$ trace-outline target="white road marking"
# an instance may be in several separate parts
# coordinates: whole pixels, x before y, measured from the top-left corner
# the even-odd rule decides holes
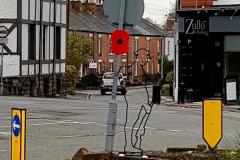
[[[10,133],[8,132],[0,132],[0,135],[10,135]]]
[[[84,125],[95,124],[99,124],[99,122],[87,122],[89,121],[85,122],[87,121],[82,122],[67,120],[63,121],[56,121],[43,123],[29,124],[27,125],[32,126],[36,126],[49,125],[64,124],[77,124]]]
[[[0,150],[0,152],[10,152],[12,150]]]
[[[12,126],[0,126],[0,128],[10,128]]]

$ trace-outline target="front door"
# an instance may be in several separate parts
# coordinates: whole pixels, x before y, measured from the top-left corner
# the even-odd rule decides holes
[[[217,35],[211,36],[212,35],[208,36],[196,37],[193,41],[193,54],[194,64],[193,62],[194,68],[194,87],[197,92],[198,90],[199,96],[198,94],[197,100],[201,100],[202,98],[221,97],[222,97],[223,83],[223,55],[222,42],[221,37],[215,36]]]

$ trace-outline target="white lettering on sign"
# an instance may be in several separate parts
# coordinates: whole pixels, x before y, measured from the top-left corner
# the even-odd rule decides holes
[[[185,22],[185,33],[188,34],[207,34],[208,32],[208,22],[207,20],[193,19],[186,19]]]

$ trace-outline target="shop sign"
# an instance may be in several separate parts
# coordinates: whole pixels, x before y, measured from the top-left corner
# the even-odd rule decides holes
[[[185,18],[185,34],[208,34],[209,30],[209,20],[205,18]]]

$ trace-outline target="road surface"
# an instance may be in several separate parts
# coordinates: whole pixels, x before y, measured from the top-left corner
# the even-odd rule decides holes
[[[27,160],[64,160],[71,157],[76,153],[78,149],[83,147],[92,151],[104,151],[108,104],[111,98],[111,94],[104,96],[98,96],[92,101],[77,97],[66,99],[35,98],[23,97],[0,97],[0,159],[5,160],[10,159],[11,151],[11,130],[10,126],[11,120],[11,107],[18,107],[27,108]],[[143,140],[143,149],[148,150],[164,150],[168,147],[195,147],[199,144],[204,144],[202,137],[202,117],[201,110],[197,109],[191,109],[172,107],[167,107],[163,105],[154,105],[153,111],[148,122],[147,127],[146,135]],[[224,136],[219,147],[232,147],[235,140],[235,136],[240,130],[240,113],[234,112],[225,112],[223,121],[224,125]],[[129,138],[133,123],[136,119],[142,103],[146,101],[145,89],[134,89],[128,91],[127,96],[129,107],[129,114],[127,130],[127,134]],[[126,105],[123,96],[118,95],[118,124],[114,147],[114,151],[123,151],[124,139],[123,125],[125,121],[125,111]],[[130,143],[130,139],[128,138],[127,150],[132,150]]]

